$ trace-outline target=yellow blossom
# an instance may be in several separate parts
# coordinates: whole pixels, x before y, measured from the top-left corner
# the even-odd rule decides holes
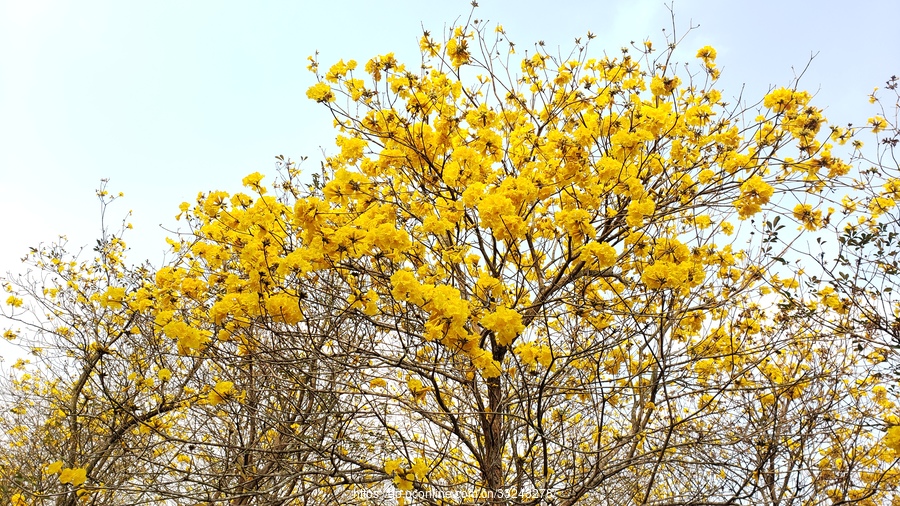
[[[883,439],[884,445],[893,450],[898,453],[900,453],[900,425],[893,425],[887,429],[885,437]]]
[[[82,468],[66,468],[61,471],[59,477],[60,483],[68,483],[75,487],[82,485],[86,480],[86,469]]]
[[[62,460],[59,460],[45,466],[43,470],[44,474],[55,474],[61,471],[63,464]]]
[[[877,116],[868,119],[868,124],[871,128],[872,133],[878,133],[885,129],[887,125],[887,121],[883,117]]]
[[[738,211],[740,219],[745,219],[757,213],[761,210],[761,206],[768,203],[774,192],[774,188],[763,180],[760,176],[754,175],[743,183],[740,188],[741,196],[734,204]]]
[[[227,381],[219,381],[209,393],[207,398],[207,402],[212,405],[217,405],[226,402],[230,396],[234,391],[234,386],[233,382]]]
[[[494,311],[481,318],[480,322],[483,327],[493,331],[496,337],[498,345],[503,346],[508,346],[515,338],[520,333],[525,329],[521,314],[513,309],[501,306]]]
[[[698,50],[696,56],[706,61],[714,61],[717,56],[717,52],[713,47],[709,46],[705,46]]]
[[[335,100],[335,96],[331,88],[327,83],[320,82],[310,87],[307,91],[307,97],[318,102],[332,102]]]
[[[425,399],[425,397],[430,389],[422,383],[419,379],[412,378],[407,381],[407,385],[414,398],[417,402]]]
[[[810,204],[798,204],[793,210],[793,215],[803,226],[807,230],[813,231],[822,227],[822,214],[821,210],[814,210]]]

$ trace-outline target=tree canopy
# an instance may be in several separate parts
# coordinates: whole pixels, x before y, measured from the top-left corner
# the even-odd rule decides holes
[[[56,243],[31,250],[30,274],[6,278],[6,336],[33,355],[12,366],[3,397],[0,499],[12,504],[361,504],[667,504],[884,504],[900,501],[900,422],[896,407],[898,307],[891,295],[897,271],[898,121],[890,103],[861,127],[830,125],[811,95],[792,81],[751,102],[719,90],[715,48],[703,46],[689,66],[675,63],[679,39],[637,44],[612,54],[593,52],[589,33],[564,57],[539,45],[521,55],[502,30],[471,19],[440,37],[422,33],[420,62],[402,63],[392,54],[322,66],[315,55],[308,62],[316,81],[305,93],[331,113],[337,133],[335,151],[313,170],[280,156],[270,183],[258,172],[244,178],[245,193],[203,192],[179,209],[189,230],[171,239],[172,259],[162,267],[126,263],[125,227],[106,230],[87,259]],[[107,214],[113,198],[104,185],[98,193]],[[896,78],[884,90],[896,97]],[[861,138],[875,135],[872,149]]]

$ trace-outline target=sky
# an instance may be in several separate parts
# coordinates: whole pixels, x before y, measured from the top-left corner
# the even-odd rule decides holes
[[[238,2],[234,1],[0,0],[0,215],[4,229],[0,244],[0,274],[24,272],[21,258],[31,246],[51,242],[64,233],[71,251],[94,242],[101,232],[99,205],[94,192],[105,178],[111,191],[126,194],[108,210],[107,219],[114,224],[130,212],[134,230],[127,237],[130,262],[161,265],[168,237],[185,224],[175,221],[179,204],[209,190],[239,191],[241,178],[252,172],[274,175],[274,156],[310,157],[304,166],[313,171],[324,153],[333,153],[334,130],[326,108],[307,99],[304,91],[316,81],[306,69],[307,57],[317,51],[324,68],[341,58],[362,61],[390,51],[414,67],[418,60],[418,40],[424,27],[436,35],[469,15],[471,7],[468,1],[355,0]],[[723,96],[759,100],[771,86],[787,85],[809,65],[800,82],[832,121],[861,124],[875,114],[866,96],[900,70],[900,1],[769,1],[675,0],[674,5],[658,0],[503,0],[480,0],[474,16],[493,25],[501,23],[521,54],[539,40],[567,55],[575,39],[593,31],[592,51],[598,55],[647,39],[663,46],[663,28],[682,36],[683,61],[690,61],[697,49],[707,44],[717,48]]]

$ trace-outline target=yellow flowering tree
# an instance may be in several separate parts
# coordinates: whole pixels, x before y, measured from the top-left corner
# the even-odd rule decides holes
[[[894,463],[900,435],[888,425],[896,397],[883,378],[878,347],[835,324],[842,303],[798,303],[808,278],[785,267],[795,246],[827,225],[827,192],[843,184],[852,167],[832,154],[825,118],[797,84],[774,89],[752,109],[724,100],[713,47],[699,48],[696,64],[676,75],[675,38],[660,52],[649,41],[613,55],[591,57],[590,34],[564,59],[538,46],[518,62],[503,30],[473,21],[450,29],[443,41],[423,33],[421,62],[410,68],[388,53],[365,62],[341,61],[325,69],[309,58],[316,82],[306,93],[330,111],[337,131],[336,150],[309,179],[283,157],[273,182],[251,173],[242,193],[206,192],[180,210],[191,231],[173,242],[174,260],[156,271],[119,269],[103,252],[95,270],[67,276],[76,287],[100,277],[88,290],[59,285],[91,318],[72,326],[83,341],[66,341],[80,367],[73,376],[52,368],[66,391],[62,419],[38,424],[64,427],[44,450],[27,423],[31,451],[40,456],[25,478],[3,483],[11,499],[41,503],[53,496],[117,504],[138,500],[167,500],[175,504],[389,504],[509,504],[829,504],[846,500],[880,505],[892,499],[898,480]],[[53,298],[11,285],[7,310],[16,316],[27,301]],[[65,442],[88,436],[108,449],[65,452]],[[12,390],[25,399],[32,397],[19,374]],[[106,473],[90,460],[128,468]],[[83,375],[93,389],[70,391]]]
[[[272,321],[262,328],[233,329],[230,335],[216,334],[216,314],[210,311],[209,288],[181,265],[190,261],[176,250],[171,264],[153,272],[148,266],[129,267],[124,263],[126,222],[119,231],[105,230],[88,261],[68,253],[64,242],[34,248],[25,260],[30,274],[2,280],[7,296],[2,315],[9,324],[3,336],[19,346],[31,358],[18,360],[3,380],[0,459],[0,502],[23,505],[130,504],[171,502],[193,504],[201,500],[216,504],[253,493],[254,500],[269,503],[280,499],[281,489],[271,486],[286,465],[292,474],[315,476],[322,468],[318,447],[339,438],[341,420],[334,415],[337,387],[314,375],[329,375],[327,368],[341,370],[340,363],[318,364],[311,355],[322,347],[322,338],[297,343],[269,330],[276,324],[284,332],[303,318],[296,300],[275,295],[267,299],[266,310]],[[255,350],[278,345],[280,363],[254,360]],[[104,213],[113,199],[103,184],[98,193]],[[316,331],[325,337],[341,317],[337,314]],[[242,469],[265,466],[272,476],[262,478]],[[291,457],[281,464],[271,457],[275,448]],[[218,339],[236,342],[234,346],[211,346]],[[315,452],[298,438],[316,440]],[[268,459],[260,464],[254,451],[262,450]],[[306,301],[310,306],[320,299],[317,291]],[[312,320],[305,321],[307,333],[314,329]]]
[[[13,364],[10,377],[4,380],[3,399],[10,413],[0,419],[6,434],[0,465],[2,500],[15,503],[13,493],[21,504],[117,504],[145,501],[148,496],[141,488],[151,477],[135,472],[148,470],[146,460],[166,453],[154,434],[164,433],[181,411],[182,404],[198,397],[181,390],[196,369],[190,370],[190,362],[165,341],[144,306],[135,303],[134,290],[153,281],[148,268],[126,268],[124,261],[125,244],[122,238],[127,225],[112,233],[103,222],[104,234],[86,261],[67,252],[65,241],[33,248],[25,260],[32,274],[4,280],[6,292],[10,292],[4,315],[13,325],[6,330],[5,337],[19,344],[30,358]],[[109,194],[104,183],[98,193],[105,216],[106,206],[118,197]],[[169,369],[186,373],[175,379]]]
[[[810,103],[811,95],[793,86],[775,89],[763,98],[757,117],[726,103],[715,86],[718,75],[713,48],[699,49],[699,71],[680,78],[673,71],[671,48],[658,56],[650,43],[596,60],[579,44],[568,59],[553,57],[539,46],[514,69],[504,64],[511,49],[500,27],[493,38],[475,23],[453,28],[443,44],[422,35],[423,66],[410,70],[389,54],[368,60],[360,73],[355,62],[340,62],[324,72],[315,58],[309,67],[320,79],[308,94],[333,112],[340,151],[325,161],[323,183],[283,212],[302,242],[285,254],[311,259],[298,272],[338,272],[344,281],[333,286],[367,322],[367,382],[361,382],[355,410],[374,412],[359,419],[360,444],[371,444],[388,464],[380,471],[400,489],[437,492],[470,491],[469,499],[537,496],[550,492],[560,504],[592,503],[618,496],[623,502],[768,501],[787,495],[825,501],[846,495],[874,498],[893,462],[878,433],[857,430],[859,420],[878,420],[893,407],[872,363],[854,355],[849,335],[805,320],[793,305],[766,301],[797,289],[800,280],[779,270],[792,243],[822,227],[823,192],[852,169],[832,154],[821,110]],[[856,451],[867,476],[819,472],[823,451],[835,452],[834,433]],[[380,474],[350,454],[345,463],[374,481]],[[417,457],[429,466],[424,478],[409,473]],[[860,378],[859,395],[842,396],[850,378]],[[797,234],[783,229],[788,219],[800,224]],[[373,441],[370,432],[381,427],[385,438]],[[833,421],[849,412],[853,424]],[[290,177],[276,186],[296,188]]]
[[[891,407],[876,424],[885,446],[896,452],[900,450],[900,422],[895,407],[888,402],[889,393],[896,393],[896,381],[900,374],[900,363],[896,351],[900,345],[900,303],[897,299],[897,291],[900,287],[898,256],[900,252],[897,203],[900,196],[900,168],[896,151],[900,136],[900,95],[898,77],[892,76],[886,82],[883,90],[875,89],[868,99],[878,111],[861,126],[831,127],[833,140],[852,149],[851,159],[854,169],[846,180],[833,185],[829,207],[824,217],[821,210],[795,209],[795,215],[807,228],[812,224],[822,228],[815,250],[805,252],[808,279],[803,290],[786,295],[787,302],[799,310],[801,318],[816,319],[821,326],[850,337],[859,354],[870,364],[869,375],[857,378],[857,382],[884,383],[862,391],[850,388],[849,394],[854,397],[869,395]],[[831,460],[829,468],[838,466]]]
[[[900,342],[900,327],[897,322],[900,309],[894,291],[898,289],[897,275],[900,271],[897,255],[900,251],[897,202],[900,197],[900,167],[898,163],[897,146],[900,141],[900,95],[897,76],[892,76],[886,83],[885,90],[874,89],[869,101],[879,109],[862,127],[842,129],[835,128],[833,135],[843,142],[851,142],[853,149],[852,159],[856,167],[845,187],[838,187],[828,218],[834,213],[835,219],[828,219],[832,240],[837,242],[832,247],[824,246],[816,257],[823,271],[819,300],[822,304],[837,307],[837,300],[844,303],[838,325],[855,329],[859,338],[883,346],[896,347]],[[812,221],[821,221],[821,215],[812,215]],[[874,148],[864,148],[864,142],[873,144]]]

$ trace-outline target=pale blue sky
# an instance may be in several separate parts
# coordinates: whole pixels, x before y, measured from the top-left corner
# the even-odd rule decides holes
[[[110,178],[110,189],[127,195],[110,210],[114,219],[133,209],[132,261],[161,262],[166,234],[158,225],[177,228],[178,203],[195,198],[198,191],[238,189],[243,175],[256,171],[272,175],[274,155],[309,156],[308,168],[317,168],[322,146],[328,151],[334,136],[327,110],[305,98],[305,89],[315,81],[305,69],[307,56],[319,49],[323,66],[344,57],[364,61],[377,54],[392,51],[412,65],[418,61],[417,41],[423,25],[435,34],[470,12],[469,2],[371,1],[110,1],[0,0],[0,208],[4,233],[0,243],[0,272],[23,270],[18,260],[30,246],[66,233],[72,245],[92,244],[99,233],[98,205],[93,193],[101,178]],[[758,100],[770,85],[786,85],[813,53],[819,52],[801,83],[814,93],[830,119],[861,123],[874,114],[865,96],[900,69],[900,2],[893,0],[852,2],[679,0],[674,5],[677,29],[699,24],[683,43],[685,59],[706,43],[717,47],[725,97],[734,97],[746,82],[745,97]],[[567,54],[574,39],[590,30],[598,35],[591,49],[598,54],[647,37],[662,44],[661,28],[671,29],[670,14],[662,0],[602,1],[481,1],[475,17],[503,24],[522,55],[539,38]]]

